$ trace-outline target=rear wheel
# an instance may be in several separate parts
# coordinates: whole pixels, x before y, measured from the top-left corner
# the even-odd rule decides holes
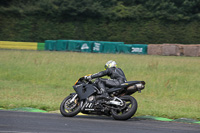
[[[137,109],[137,103],[136,99],[131,96],[127,95],[125,96],[120,97],[120,99],[124,101],[125,106],[121,109],[111,109],[111,112],[114,119],[119,120],[126,120],[130,118],[136,113]]]
[[[72,101],[71,101],[75,95],[76,94],[72,94],[70,95],[63,100],[60,106],[60,111],[63,116],[68,117],[72,117],[76,115],[80,112],[81,108],[81,106],[79,98],[77,97]]]

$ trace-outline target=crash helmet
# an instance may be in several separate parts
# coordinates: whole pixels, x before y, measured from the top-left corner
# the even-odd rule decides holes
[[[108,61],[105,65],[105,71],[107,68],[116,67],[117,67],[117,65],[115,61],[112,60]]]

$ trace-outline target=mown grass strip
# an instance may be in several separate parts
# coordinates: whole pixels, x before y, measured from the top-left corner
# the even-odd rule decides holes
[[[184,118],[180,118],[178,119],[172,120],[178,122],[191,123],[195,123],[198,122],[196,123],[200,122],[200,121],[194,120],[195,119]]]
[[[170,119],[161,117],[147,116],[139,116],[135,118],[144,119],[150,119],[162,121],[173,121],[173,119]]]
[[[134,118],[143,119],[148,119],[162,121],[173,121],[187,123],[193,123],[200,124],[200,121],[199,121],[192,119],[187,118],[173,119],[165,118],[161,117],[149,116],[139,116]]]

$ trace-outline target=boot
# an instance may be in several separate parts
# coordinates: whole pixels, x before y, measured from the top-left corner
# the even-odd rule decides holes
[[[97,100],[101,99],[110,100],[110,98],[108,94],[105,90],[101,88],[101,90],[102,94],[97,96],[97,98],[96,96]]]

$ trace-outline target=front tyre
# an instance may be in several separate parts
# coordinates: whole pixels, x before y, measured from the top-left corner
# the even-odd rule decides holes
[[[63,116],[68,117],[72,117],[76,115],[80,112],[81,108],[81,106],[79,98],[77,96],[72,102],[73,97],[74,99],[75,94],[71,94],[63,100],[60,106],[60,111]]]
[[[111,112],[114,119],[119,120],[126,120],[130,118],[136,113],[137,109],[137,102],[135,98],[131,96],[127,95],[125,96],[120,97],[120,99],[124,101],[125,106],[121,109],[111,109]]]

